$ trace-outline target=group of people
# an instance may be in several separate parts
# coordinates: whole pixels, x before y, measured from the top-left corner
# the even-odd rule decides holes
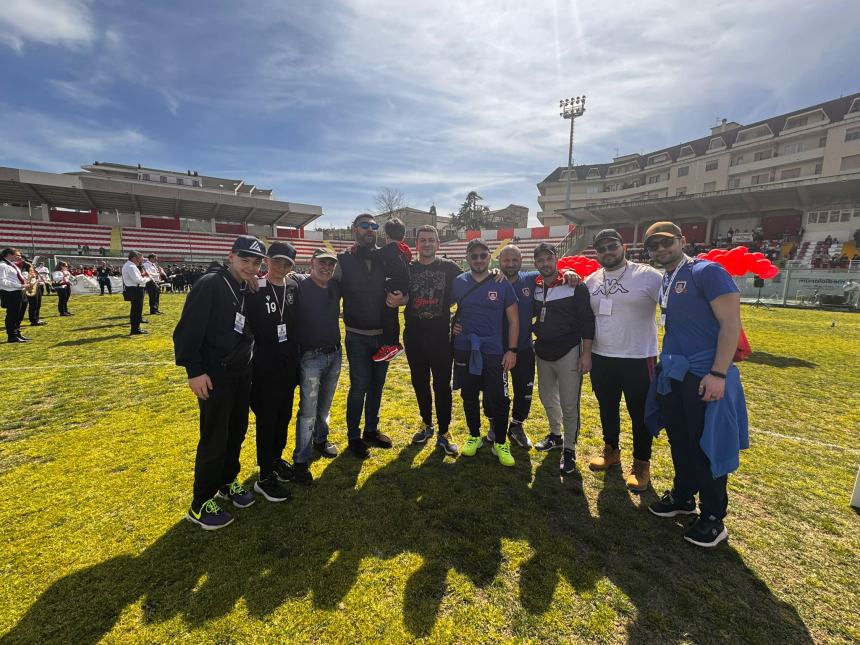
[[[208,531],[225,527],[234,519],[218,502],[220,498],[241,509],[255,503],[257,493],[273,503],[290,499],[289,483],[312,484],[309,463],[314,453],[330,459],[340,452],[330,437],[330,412],[345,349],[350,370],[345,418],[348,453],[366,459],[373,448],[391,449],[392,441],[380,428],[379,411],[390,359],[400,353],[399,330],[390,326],[404,306],[403,344],[422,425],[412,438],[414,444],[433,443],[448,456],[472,458],[486,445],[502,466],[514,466],[516,449],[559,450],[562,475],[577,472],[576,446],[581,425],[580,400],[584,374],[588,374],[599,405],[604,448],[587,463],[596,472],[621,464],[619,405],[623,394],[632,423],[633,447],[626,485],[638,493],[649,488],[652,438],[666,427],[675,473],[672,489],[648,507],[661,518],[694,513],[699,496],[699,515],[683,537],[698,546],[712,547],[726,538],[727,475],[738,467],[740,450],[748,445],[745,403],[738,370],[733,362],[740,334],[739,291],[721,265],[685,255],[682,231],[671,222],[659,222],[646,230],[645,247],[666,273],[628,260],[619,232],[607,228],[593,239],[601,269],[582,281],[574,273],[559,273],[555,248],[543,243],[533,250],[534,271],[523,271],[523,255],[513,243],[499,254],[500,272],[490,270],[491,250],[482,239],[471,240],[467,247],[468,272],[438,255],[439,237],[434,226],[417,228],[416,258],[407,259],[398,222],[386,222],[386,244],[377,249],[378,224],[372,215],[362,214],[353,221],[354,246],[336,255],[323,247],[314,251],[308,276],[294,273],[296,250],[288,243],[274,242],[269,248],[252,236],[237,237],[225,264],[214,264],[190,291],[173,336],[177,365],[183,366],[199,405],[200,433],[195,460],[193,497],[186,518]],[[251,492],[239,482],[240,456],[251,409],[256,415],[256,452],[259,474]],[[526,431],[536,373],[539,397],[548,417],[547,433],[534,444]],[[469,435],[461,450],[451,432],[453,394],[459,389]],[[295,388],[300,389],[291,465],[285,458]],[[658,354],[656,309],[665,328],[662,353]],[[341,306],[346,333],[342,343],[339,321]],[[269,270],[264,279],[257,276],[264,260]]]

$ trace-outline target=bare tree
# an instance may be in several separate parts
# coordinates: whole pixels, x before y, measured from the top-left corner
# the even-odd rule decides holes
[[[401,191],[387,187],[384,187],[374,198],[374,204],[377,215],[389,214],[400,209],[408,206],[408,202]]]

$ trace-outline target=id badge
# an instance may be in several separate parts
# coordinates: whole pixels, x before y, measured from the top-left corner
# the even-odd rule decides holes
[[[613,300],[604,298],[600,300],[599,305],[598,315],[610,316],[612,312],[612,308]]]
[[[234,331],[242,335],[244,329],[245,321],[245,317],[241,312],[236,312],[234,324]]]
[[[546,311],[546,305],[544,305],[541,309],[541,311],[539,317],[539,322],[543,323],[544,321],[545,323]]]
[[[660,318],[660,325],[661,327],[665,327],[666,321],[666,315],[665,313],[661,313]]]
[[[277,325],[277,329],[278,343],[282,343],[287,341],[287,328],[286,324],[282,323]]]

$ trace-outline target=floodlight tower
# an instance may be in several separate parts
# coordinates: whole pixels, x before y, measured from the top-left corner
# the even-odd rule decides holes
[[[568,173],[566,189],[565,206],[566,210],[570,211],[571,184],[572,180],[573,160],[574,126],[576,118],[583,116],[585,109],[586,95],[561,100],[559,106],[562,111],[559,114],[565,119],[570,119],[570,125],[569,149],[568,162]]]

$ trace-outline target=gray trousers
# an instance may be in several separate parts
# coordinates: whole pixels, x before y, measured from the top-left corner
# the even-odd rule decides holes
[[[555,361],[548,361],[537,357],[538,388],[540,400],[546,411],[551,434],[561,435],[564,428],[564,448],[575,449],[580,427],[580,395],[583,375],[577,370],[580,354],[580,346],[575,346],[566,355]]]

